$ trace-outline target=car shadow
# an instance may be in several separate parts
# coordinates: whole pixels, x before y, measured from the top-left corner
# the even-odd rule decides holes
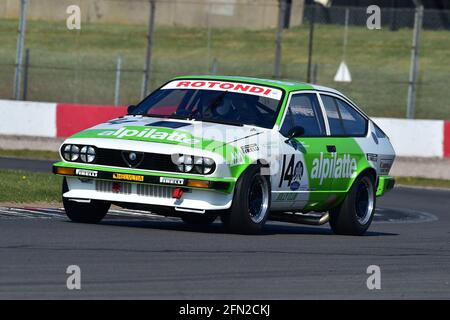
[[[119,219],[109,220],[105,219],[101,224],[110,226],[151,229],[176,231],[211,234],[230,234],[217,219],[212,225],[206,226],[189,225],[181,221],[168,220],[168,221],[161,220],[155,221],[128,219]],[[265,226],[261,233],[252,236],[288,235],[316,235],[335,236],[328,225],[322,226],[311,226],[291,224],[284,224],[269,221]],[[382,232],[369,231],[364,234],[365,237],[384,236],[396,236],[399,234]]]

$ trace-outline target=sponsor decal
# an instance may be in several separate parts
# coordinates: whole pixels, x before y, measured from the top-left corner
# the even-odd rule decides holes
[[[207,80],[177,80],[169,83],[164,86],[161,90],[168,89],[194,89],[224,91],[234,92],[260,96],[266,97],[278,100],[280,100],[282,96],[282,90],[254,84],[221,81]]]
[[[357,165],[357,161],[348,154],[338,157],[336,153],[333,153],[331,157],[325,158],[322,152],[320,154],[320,158],[315,158],[312,163],[311,178],[320,180],[319,184],[321,185],[324,179],[329,179],[352,178],[356,176]]]
[[[250,145],[245,145],[241,147],[241,148],[244,153],[248,153],[252,152],[259,151],[259,148],[257,144],[248,144]]]
[[[88,177],[97,177],[98,175],[98,171],[89,170],[81,169],[76,169],[75,171],[76,175]]]
[[[231,160],[229,164],[232,167],[243,164],[244,163],[244,159],[241,153],[239,152],[232,152],[231,155]]]
[[[160,178],[160,183],[171,184],[179,185],[183,185],[184,183],[184,179],[173,178],[161,177]]]
[[[118,173],[114,173],[113,175],[113,179],[121,180],[134,181],[139,182],[143,182],[144,180],[144,176],[140,175],[124,174]]]
[[[297,181],[295,181],[291,183],[290,188],[290,189],[294,191],[299,189],[300,187],[300,183]]]
[[[283,181],[287,181],[287,186],[291,188],[291,190],[298,190],[300,187],[300,182],[302,178],[303,174],[304,168],[302,161],[295,162],[295,155],[291,155],[288,164],[286,155],[283,155],[283,161],[281,175],[279,183],[279,187],[282,187]]]
[[[300,181],[303,175],[304,167],[302,162],[300,161],[298,161],[294,169],[294,174],[293,181]]]
[[[292,201],[296,200],[298,193],[279,193],[275,201]]]
[[[106,130],[96,134],[101,137],[112,137],[120,139],[135,138],[142,138],[152,140],[158,140],[170,142],[176,142],[196,145],[202,140],[194,138],[187,133],[184,132],[163,130],[155,128],[144,128],[144,129],[137,127],[124,127],[117,130]]]

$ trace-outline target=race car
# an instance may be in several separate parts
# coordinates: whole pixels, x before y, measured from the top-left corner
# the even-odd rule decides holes
[[[260,232],[268,219],[279,221],[315,225],[329,223],[335,234],[362,235],[369,228],[375,212],[376,198],[394,187],[394,178],[388,175],[396,155],[388,137],[357,105],[337,90],[312,84],[241,77],[215,76],[185,76],[176,78],[164,84],[139,103],[128,107],[128,114],[80,132],[66,139],[60,148],[61,161],[54,164],[53,173],[64,176],[62,190],[63,204],[67,215],[73,222],[96,223],[103,219],[112,204],[125,208],[149,211],[159,215],[180,217],[185,223],[207,225],[219,218],[230,232],[251,234]]]

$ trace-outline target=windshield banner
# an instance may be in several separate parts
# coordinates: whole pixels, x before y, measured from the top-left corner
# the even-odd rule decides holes
[[[225,91],[248,94],[260,96],[269,98],[277,100],[280,100],[282,96],[282,91],[279,89],[263,86],[252,84],[241,83],[235,82],[228,82],[209,80],[178,80],[170,82],[160,89],[185,89],[208,90]]]

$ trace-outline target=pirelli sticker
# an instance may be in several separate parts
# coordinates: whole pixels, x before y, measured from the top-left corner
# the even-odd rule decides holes
[[[120,180],[132,181],[139,182],[144,182],[144,176],[140,175],[126,174],[117,173],[113,173],[113,179]]]
[[[159,182],[162,183],[167,184],[184,185],[185,181],[184,179],[174,178],[160,177]]]
[[[76,175],[80,176],[91,177],[96,178],[98,175],[98,171],[91,170],[77,169],[76,168],[75,173]]]

